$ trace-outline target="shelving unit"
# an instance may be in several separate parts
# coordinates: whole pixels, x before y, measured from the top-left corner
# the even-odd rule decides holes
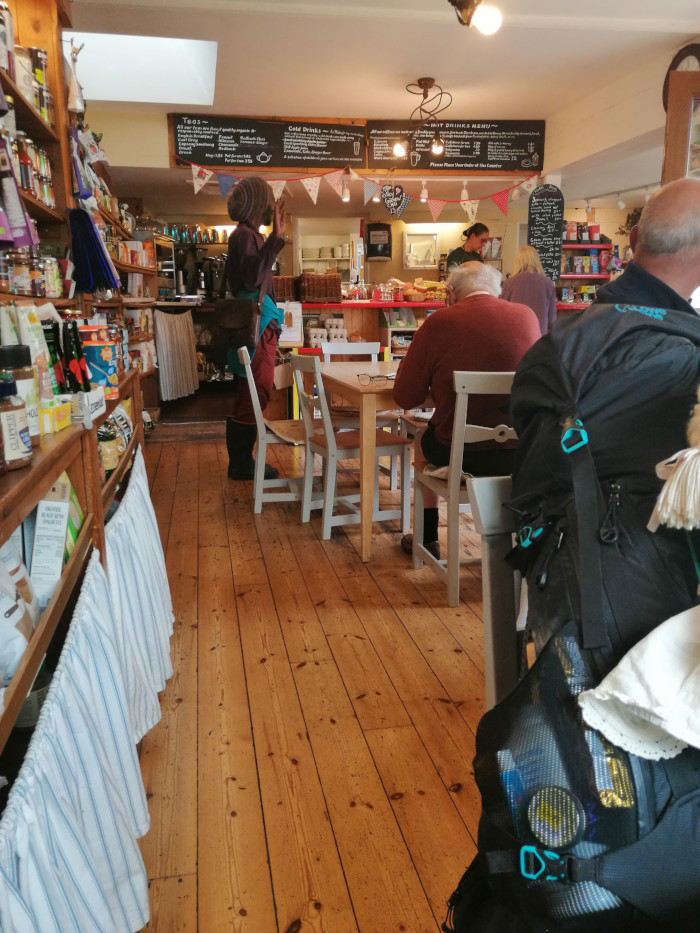
[[[590,306],[591,300],[561,300],[562,290],[570,283],[572,289],[579,285],[594,285],[611,280],[608,272],[562,272],[556,284],[558,296],[556,307],[559,312],[570,312],[578,310],[583,310]],[[595,241],[583,242],[566,242],[562,243],[562,254],[565,261],[583,253],[588,254],[593,250],[597,252],[599,257],[604,250],[612,251],[612,244]]]

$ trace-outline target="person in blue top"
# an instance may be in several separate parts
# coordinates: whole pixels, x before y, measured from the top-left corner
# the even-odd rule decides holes
[[[257,175],[238,179],[231,190],[227,205],[230,218],[239,223],[228,241],[228,285],[232,295],[241,298],[256,298],[265,285],[265,295],[261,310],[260,339],[250,357],[254,386],[249,385],[235,351],[229,352],[229,367],[239,378],[232,413],[226,424],[226,440],[229,457],[228,477],[235,480],[253,479],[254,473],[253,449],[258,435],[250,392],[256,390],[263,412],[267,405],[273,385],[276,350],[283,317],[275,302],[272,267],[285,242],[285,202],[283,197],[275,203],[271,186]],[[272,222],[272,234],[265,240],[258,230],[262,226],[268,226]],[[277,470],[266,464],[265,479],[277,477]]]

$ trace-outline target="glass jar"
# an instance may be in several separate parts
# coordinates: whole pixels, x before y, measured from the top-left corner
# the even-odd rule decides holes
[[[0,381],[0,435],[2,443],[2,456],[8,469],[11,470],[29,466],[33,455],[25,403],[17,394],[17,387],[14,380]]]
[[[0,252],[0,292],[9,292],[9,274],[7,258],[6,254]]]
[[[43,257],[44,267],[45,289],[47,298],[60,298],[62,295],[62,285],[59,265],[55,257]]]
[[[30,440],[33,447],[40,445],[41,435],[36,378],[36,374],[31,361],[31,352],[29,346],[21,344],[12,346],[0,346],[0,381],[14,381],[17,395],[22,399],[25,404]]]
[[[30,257],[29,265],[30,295],[35,298],[45,298],[46,294],[44,264],[38,255]]]
[[[29,256],[27,248],[11,250],[8,254],[8,267],[9,289],[11,294],[26,296],[32,296],[29,268]]]

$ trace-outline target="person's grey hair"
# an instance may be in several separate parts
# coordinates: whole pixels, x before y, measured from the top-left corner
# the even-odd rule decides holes
[[[447,285],[454,291],[456,298],[460,300],[477,291],[483,291],[496,297],[500,296],[502,279],[501,273],[497,268],[486,263],[478,263],[479,268],[474,268],[477,263],[473,262],[459,267],[451,272],[447,280]]]
[[[652,197],[645,207],[639,220],[637,241],[635,251],[645,252],[650,255],[673,255],[684,252],[700,250],[700,212],[697,208],[697,203],[689,202],[687,209],[670,212],[664,201],[663,194],[666,188],[660,188]],[[700,186],[700,180],[692,180]]]

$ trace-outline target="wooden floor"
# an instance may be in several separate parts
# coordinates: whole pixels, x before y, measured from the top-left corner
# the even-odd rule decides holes
[[[147,444],[146,459],[167,562],[176,618],[172,647],[174,674],[162,696],[163,720],[142,740],[141,763],[151,814],[151,831],[140,841],[150,883],[151,930],[252,933],[437,933],[446,914],[446,901],[475,852],[479,804],[472,771],[475,728],[485,708],[479,568],[462,570],[462,601],[457,609],[447,608],[444,587],[430,569],[412,570],[410,557],[400,552],[398,523],[375,524],[371,563],[359,561],[359,526],[334,529],[332,541],[320,541],[320,513],[301,525],[298,504],[266,504],[260,517],[252,515],[252,484],[227,480],[224,443]],[[267,458],[289,474],[299,474],[301,452],[279,445]],[[478,538],[464,518],[464,545],[478,554]]]

